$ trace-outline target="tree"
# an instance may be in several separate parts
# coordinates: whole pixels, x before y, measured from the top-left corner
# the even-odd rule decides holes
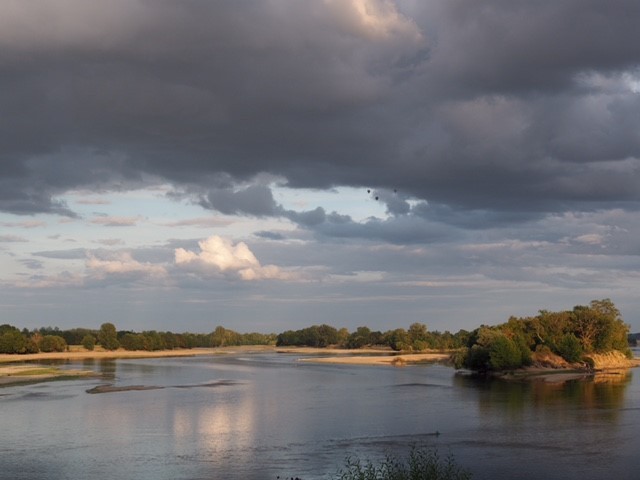
[[[409,335],[406,330],[402,328],[398,328],[385,334],[385,339],[387,343],[393,350],[397,351],[410,350],[411,344]]]
[[[91,334],[87,334],[81,339],[81,344],[85,349],[89,351],[93,351],[95,347],[96,342],[96,338]]]
[[[17,354],[22,354],[27,352],[27,340],[18,329],[14,327],[8,328],[3,327],[11,327],[7,325],[0,326],[0,332],[4,330],[4,333],[0,333],[0,353]]]
[[[67,348],[67,344],[63,337],[56,335],[44,335],[40,341],[39,347],[42,352],[64,352]]]
[[[105,350],[117,350],[120,346],[119,342],[117,338],[117,332],[115,326],[111,323],[103,323],[100,328],[98,335],[98,340],[99,342]]]
[[[630,355],[627,339],[629,327],[623,321],[618,310],[610,299],[592,300],[589,306],[576,306],[573,310],[573,334],[580,339],[584,352],[619,350],[627,355]]]
[[[457,369],[461,365],[469,369],[481,372],[505,370],[520,368],[530,362],[530,352],[519,336],[515,340],[510,338],[498,327],[486,327],[482,326],[470,335],[471,346],[456,357],[455,361]]]
[[[365,326],[362,326],[357,328],[355,332],[350,335],[347,341],[347,347],[353,349],[358,349],[370,344],[370,340],[371,332],[369,328]]]
[[[502,334],[495,337],[489,347],[489,362],[492,370],[505,370],[518,368],[523,365],[521,352],[517,345],[510,339],[503,334]]]
[[[137,350],[145,350],[145,340],[143,335],[129,332],[122,336],[120,343],[122,347],[126,350],[130,351]]]
[[[427,332],[427,326],[421,323],[416,322],[416,323],[411,324],[408,331],[409,339],[412,350],[416,351],[420,351],[425,350],[430,347],[434,347],[435,342],[435,338]]]
[[[572,333],[567,333],[559,340],[557,347],[557,353],[568,362],[573,363],[578,362],[581,360],[583,353],[582,345],[579,339]]]

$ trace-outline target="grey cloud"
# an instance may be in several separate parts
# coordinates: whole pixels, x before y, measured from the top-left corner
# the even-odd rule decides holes
[[[60,250],[44,251],[33,252],[32,255],[45,258],[66,260],[85,259],[87,254],[87,249],[77,248],[79,249]]]
[[[314,227],[325,222],[326,218],[327,218],[325,210],[321,207],[317,207],[316,209],[302,212],[298,212],[290,210],[282,213],[288,218],[299,225],[307,227]]]
[[[323,236],[341,238],[355,238],[367,241],[382,241],[400,244],[428,243],[441,242],[453,238],[455,229],[448,226],[425,221],[417,217],[404,216],[396,217],[391,217],[385,220],[373,219],[363,222],[345,221],[344,217],[339,217],[337,222],[330,216],[328,221],[314,227],[314,232]]]
[[[101,225],[109,227],[128,227],[137,225],[142,219],[141,217],[117,217],[101,215],[91,220],[91,223],[94,224]]]
[[[632,0],[618,0],[604,4],[596,0],[572,0],[560,2],[545,0],[533,3],[522,0],[493,0],[478,2],[471,0],[454,0],[435,3],[416,14],[435,14],[434,18],[424,20],[437,30],[439,50],[433,61],[434,76],[464,94],[507,93],[511,94],[526,91],[544,91],[572,88],[578,73],[598,71],[615,72],[637,67],[640,50],[634,19],[640,14],[640,6]]]
[[[237,191],[227,189],[214,189],[209,191],[199,202],[203,207],[216,210],[225,214],[246,214],[258,216],[272,216],[278,213],[278,208],[271,191],[269,187],[261,185],[253,185]]]
[[[26,238],[15,235],[7,234],[9,235],[0,235],[0,242],[8,243],[23,242],[29,242]]]
[[[483,221],[508,221],[543,213],[618,207],[637,209],[640,144],[639,98],[625,78],[640,78],[640,36],[636,25],[640,7],[635,0],[506,1],[439,0],[432,2],[370,2],[371,11],[380,14],[379,25],[360,22],[348,2],[260,2],[117,1],[102,5],[66,0],[53,7],[46,1],[23,2],[0,20],[0,105],[5,119],[0,130],[0,210],[23,214],[42,212],[75,215],[57,196],[74,188],[126,189],[150,183],[169,182],[206,208],[230,214],[289,217],[298,224],[340,234],[349,230],[323,218],[321,209],[298,213],[281,211],[265,185],[249,185],[261,172],[277,175],[293,187],[365,186],[390,193],[396,187],[403,196],[383,198],[391,215],[411,215],[404,195],[458,212],[456,225],[474,223],[463,217],[484,211]],[[51,20],[47,25],[33,23],[44,14]]]
[[[96,240],[93,242],[98,243],[107,246],[112,246],[121,245],[125,242],[121,239],[114,238],[110,238],[108,239],[102,239]]]
[[[277,241],[286,239],[286,237],[282,234],[277,232],[267,231],[258,231],[253,233],[255,234],[253,235],[269,240],[275,240]]]
[[[43,262],[33,259],[24,259],[19,261],[29,269],[34,270],[39,270],[43,268]]]

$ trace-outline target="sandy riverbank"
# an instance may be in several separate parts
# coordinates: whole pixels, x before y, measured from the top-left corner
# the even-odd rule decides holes
[[[57,360],[109,359],[124,359],[147,358],[204,356],[206,355],[227,354],[238,352],[252,352],[275,351],[275,347],[271,346],[246,346],[230,347],[181,349],[154,351],[128,351],[123,349],[119,349],[114,351],[107,351],[97,348],[93,351],[89,351],[81,347],[71,346],[69,351],[61,352],[54,352],[30,354],[0,354],[0,363],[15,363]]]
[[[132,359],[149,358],[178,357],[208,356],[239,353],[256,353],[275,350],[274,346],[241,346],[214,348],[203,348],[150,351],[129,351],[122,349],[114,351],[106,351],[100,348],[90,351],[78,346],[71,346],[68,352],[43,352],[35,354],[0,354],[0,387],[20,384],[35,383],[57,379],[90,376],[95,375],[95,371],[87,370],[80,370],[60,369],[54,366],[37,363],[55,360],[61,361],[68,360]]]
[[[321,357],[301,358],[300,361],[314,363],[338,364],[361,365],[390,365],[399,366],[403,365],[430,362],[439,362],[449,360],[451,354],[445,353],[418,353],[414,354],[390,355],[361,355],[328,357]]]

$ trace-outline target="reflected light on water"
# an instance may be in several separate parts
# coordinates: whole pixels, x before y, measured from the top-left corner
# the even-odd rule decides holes
[[[255,413],[254,396],[245,391],[251,387],[244,385],[235,389],[241,388],[242,392],[237,391],[223,392],[218,391],[209,396],[204,396],[203,400],[196,409],[191,405],[182,405],[172,410],[173,418],[173,431],[176,450],[186,452],[193,449],[194,444],[197,444],[202,460],[213,459],[213,457],[230,452],[248,454],[255,440]]]

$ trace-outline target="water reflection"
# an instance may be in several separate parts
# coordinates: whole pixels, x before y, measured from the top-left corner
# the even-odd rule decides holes
[[[635,441],[640,418],[640,382],[629,372],[564,383],[508,382],[457,376],[451,368],[440,366],[414,366],[402,368],[299,364],[290,356],[264,355],[247,357],[137,360],[87,360],[81,366],[98,372],[111,380],[91,378],[16,388],[20,401],[1,396],[3,443],[0,449],[1,477],[36,480],[57,477],[77,480],[105,475],[114,480],[171,478],[185,480],[216,478],[251,480],[298,476],[308,480],[329,478],[349,454],[358,454],[362,458],[378,458],[391,450],[403,455],[411,444],[437,444],[444,455],[451,451],[462,465],[474,472],[474,480],[562,478],[568,480],[635,477],[625,473],[640,471]],[[85,391],[104,382],[120,387],[142,385],[163,387],[158,389],[87,395]]]
[[[564,415],[567,410],[578,412],[575,416],[576,422],[589,421],[591,415],[606,415],[614,421],[625,404],[625,391],[631,383],[633,374],[629,369],[599,374],[592,377],[581,379],[571,379],[564,381],[551,381],[533,378],[522,381],[509,381],[498,379],[491,379],[460,375],[454,376],[454,385],[460,387],[459,392],[464,396],[472,395],[477,398],[480,414],[486,414],[498,412],[506,415],[510,421],[515,420],[524,413],[531,410],[548,415]]]
[[[111,380],[115,379],[116,375],[117,364],[115,360],[111,359],[84,359],[82,362],[83,369],[87,370],[91,370],[97,372],[103,379],[107,380]]]

